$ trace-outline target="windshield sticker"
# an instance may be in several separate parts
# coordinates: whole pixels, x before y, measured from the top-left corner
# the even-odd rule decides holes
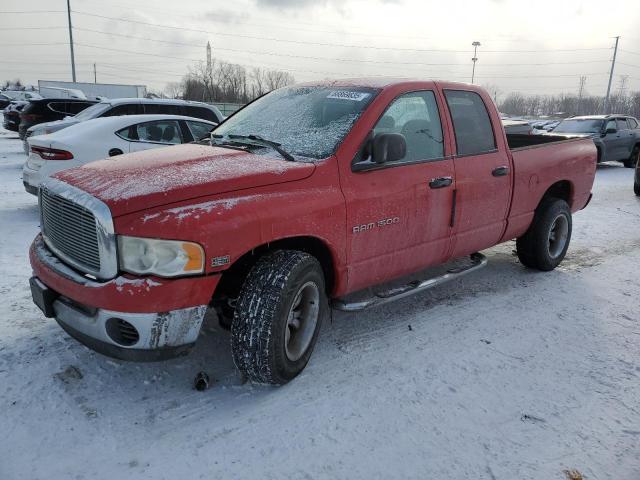
[[[327,97],[329,99],[338,99],[343,100],[354,101],[358,102],[363,100],[369,97],[370,93],[351,91],[344,91],[341,90],[337,91],[331,91]]]

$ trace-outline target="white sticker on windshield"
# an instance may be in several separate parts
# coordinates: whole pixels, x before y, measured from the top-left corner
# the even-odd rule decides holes
[[[331,91],[327,97],[329,99],[339,99],[344,100],[355,101],[359,102],[369,97],[370,93],[351,91],[338,90],[338,91]]]

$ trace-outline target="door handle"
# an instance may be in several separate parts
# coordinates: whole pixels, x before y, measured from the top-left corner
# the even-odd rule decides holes
[[[492,175],[495,177],[506,176],[509,172],[509,168],[506,166],[501,166],[496,168],[492,171]]]
[[[453,178],[449,176],[445,177],[440,177],[431,179],[429,183],[430,188],[433,189],[443,188],[452,185],[453,181]]]

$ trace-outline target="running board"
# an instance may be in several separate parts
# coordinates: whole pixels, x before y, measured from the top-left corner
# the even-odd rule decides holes
[[[487,262],[487,258],[480,253],[475,253],[470,256],[471,264],[450,269],[445,274],[425,280],[417,280],[408,284],[377,293],[371,298],[361,301],[351,303],[341,299],[337,299],[332,302],[332,308],[340,311],[349,312],[361,311],[376,306],[388,303],[392,301],[410,296],[440,285],[455,279],[486,266]]]

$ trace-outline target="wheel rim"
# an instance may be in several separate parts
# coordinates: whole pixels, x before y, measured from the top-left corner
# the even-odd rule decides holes
[[[569,229],[569,223],[567,217],[563,214],[559,214],[554,220],[550,229],[548,239],[548,250],[550,257],[557,258],[563,252],[567,242]]]
[[[298,289],[288,313],[285,329],[285,351],[287,356],[290,361],[296,361],[300,359],[307,350],[313,338],[318,320],[320,303],[319,304],[320,294],[318,286],[313,282],[307,282]]]

